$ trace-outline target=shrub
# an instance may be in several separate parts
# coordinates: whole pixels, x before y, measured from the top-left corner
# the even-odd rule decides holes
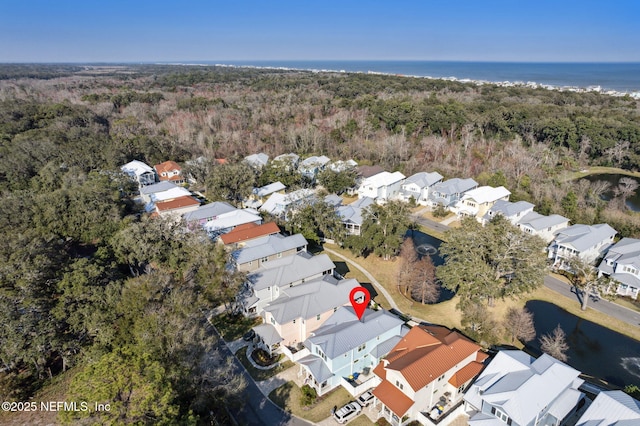
[[[306,406],[312,405],[316,400],[317,398],[317,394],[315,389],[306,384],[304,385],[303,385],[301,389],[302,393],[300,399],[301,405]]]
[[[443,217],[447,216],[449,212],[448,211],[443,205],[438,204],[436,208],[433,211],[433,216],[436,217]]]

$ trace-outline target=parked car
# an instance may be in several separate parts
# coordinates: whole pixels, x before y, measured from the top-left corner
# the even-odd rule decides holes
[[[371,390],[372,389],[368,390],[362,394],[357,398],[357,402],[363,407],[364,407],[368,406],[372,401],[373,403],[374,396],[371,391]]]
[[[362,407],[356,401],[351,401],[339,409],[334,413],[334,417],[338,423],[343,424],[359,415],[362,409]]]
[[[254,330],[252,329],[243,335],[243,340],[248,341],[252,341],[256,334]]]

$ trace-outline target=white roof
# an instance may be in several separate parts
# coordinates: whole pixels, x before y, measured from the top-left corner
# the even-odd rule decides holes
[[[143,162],[136,160],[134,160],[122,166],[121,165],[121,170],[126,173],[132,175],[139,176],[145,173],[154,172],[153,168]]]
[[[256,153],[258,154],[253,154],[246,157],[245,156],[245,161],[254,166],[262,167],[266,165],[268,162],[269,157],[267,154],[263,153]]]
[[[285,189],[287,187],[282,183],[278,181],[277,182],[271,183],[262,187],[253,189],[253,194],[257,195],[259,197],[263,197],[278,191]]]
[[[304,167],[319,165],[322,166],[326,165],[327,163],[331,161],[328,157],[327,157],[323,155],[319,156],[312,156],[307,158],[301,162],[301,166]]]
[[[640,424],[640,401],[636,400],[622,391],[618,390],[616,391],[604,391],[599,393],[596,398],[579,419],[576,426],[630,426]]]
[[[310,189],[302,189],[286,194],[275,193],[271,194],[268,200],[260,207],[260,211],[263,211],[273,215],[277,215],[283,213],[286,208],[291,204],[298,202],[310,197],[315,193]]]
[[[243,224],[255,222],[261,222],[262,218],[255,210],[249,209],[245,209],[241,210],[236,210],[221,214],[216,218],[205,223],[204,228],[209,232],[213,232],[219,230],[229,229]]]
[[[469,191],[464,194],[461,201],[468,200],[473,200],[480,204],[489,202],[493,202],[505,197],[507,197],[511,194],[509,190],[502,186],[496,188],[489,186],[483,186]]]
[[[558,245],[569,246],[580,252],[595,246],[604,241],[608,240],[616,235],[617,231],[607,224],[586,225],[582,224],[576,224],[557,232],[555,240]]]
[[[248,275],[248,279],[253,285],[253,287],[256,291],[273,286],[287,286],[292,283],[299,281],[306,278],[322,275],[323,272],[335,269],[335,265],[326,254],[322,254],[314,256],[304,250],[294,255],[287,256],[271,261],[265,263],[259,268]]]
[[[185,188],[176,186],[177,187],[162,191],[153,193],[149,196],[153,202],[157,202],[170,200],[181,197],[186,196],[192,196],[191,192]]]
[[[366,179],[362,182],[361,187],[370,186],[375,188],[379,188],[385,186],[389,186],[394,184],[406,178],[401,172],[395,172],[391,173],[384,171],[370,177]]]

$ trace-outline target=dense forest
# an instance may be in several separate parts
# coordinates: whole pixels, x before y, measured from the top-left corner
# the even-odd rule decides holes
[[[0,65],[0,306],[2,329],[0,333],[0,392],[5,400],[25,400],[52,378],[72,370],[71,394],[94,400],[111,400],[118,408],[108,415],[121,422],[192,423],[209,421],[210,416],[223,420],[225,412],[210,412],[212,400],[232,403],[243,384],[234,382],[216,356],[216,338],[202,313],[230,299],[242,278],[224,269],[224,254],[202,234],[183,235],[171,222],[147,219],[130,199],[136,189],[118,170],[119,166],[136,158],[152,165],[170,159],[183,163],[202,156],[208,165],[202,172],[206,182],[216,182],[216,157],[231,161],[261,151],[273,156],[289,152],[376,164],[408,175],[420,171],[438,171],[446,177],[473,177],[482,184],[505,185],[513,192],[512,200],[533,201],[541,214],[560,213],[579,223],[609,222],[622,235],[640,237],[640,219],[620,202],[625,192],[606,204],[600,197],[606,186],[567,178],[568,173],[593,164],[633,170],[640,169],[640,113],[636,99],[589,93],[577,93],[391,76],[184,66],[54,66]],[[144,391],[125,395],[132,386]]]

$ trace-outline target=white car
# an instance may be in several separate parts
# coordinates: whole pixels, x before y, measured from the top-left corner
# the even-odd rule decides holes
[[[357,402],[363,407],[367,406],[373,401],[374,397],[370,389],[362,394],[357,398]]]
[[[334,413],[334,417],[338,423],[343,424],[359,415],[362,409],[361,405],[353,401],[347,404],[338,410]]]

